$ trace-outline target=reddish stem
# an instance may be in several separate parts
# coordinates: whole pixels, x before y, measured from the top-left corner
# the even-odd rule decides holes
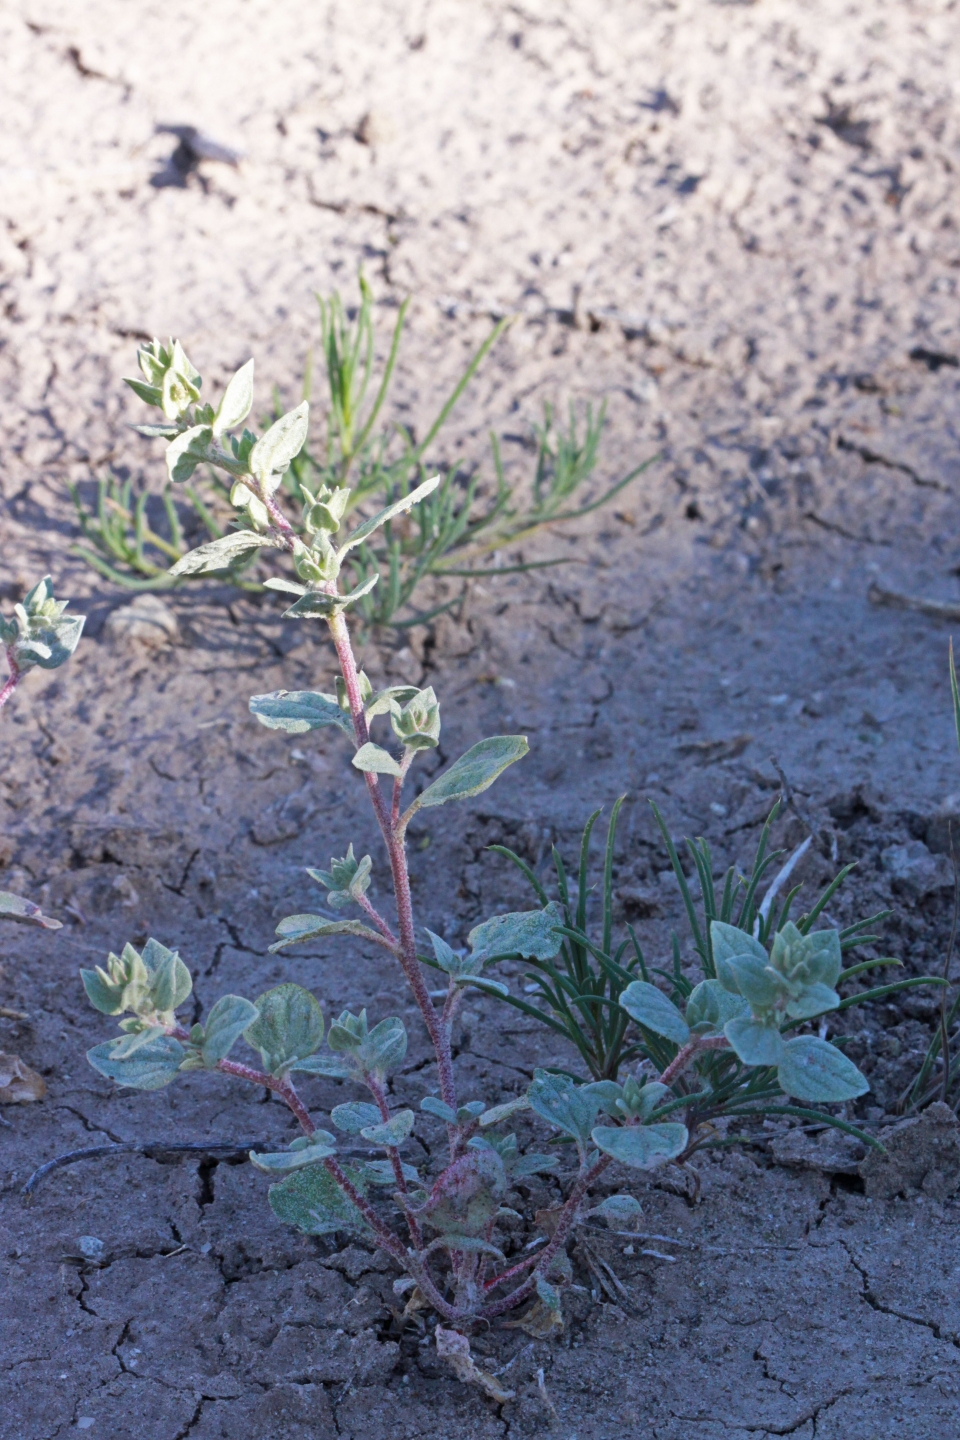
[[[406,1266],[408,1253],[399,1238],[385,1226],[372,1206],[350,1181],[334,1157],[327,1157],[323,1162],[328,1172],[357,1209],[374,1232],[381,1247],[394,1257],[402,1265]]]
[[[391,948],[395,951],[400,947],[398,940],[385,920],[379,914],[364,894],[356,896],[357,902],[371,920],[377,927]]]
[[[581,1203],[586,1193],[612,1161],[610,1156],[602,1156],[593,1166],[579,1175],[561,1212],[553,1235],[543,1250],[537,1255],[535,1272],[521,1285],[505,1297],[483,1308],[481,1314],[483,1319],[490,1319],[513,1308],[532,1295],[536,1287],[537,1271],[545,1273],[551,1261],[564,1243],[578,1216]],[[494,1278],[485,1288],[491,1288],[512,1271]]]
[[[364,772],[368,789],[389,856],[400,932],[398,959],[412,990],[436,1053],[441,1093],[444,1102],[456,1109],[456,1092],[450,1043],[433,1007],[417,957],[409,876],[402,836],[392,823],[377,776],[370,772]],[[369,734],[360,691],[359,679],[347,625],[342,613],[331,617],[328,622],[343,676],[358,748],[368,740]]]
[[[16,664],[12,647],[5,647],[6,657],[10,670],[10,674],[0,691],[0,709],[11,696],[23,677],[23,673]]]
[[[295,1115],[305,1133],[310,1137],[315,1133],[316,1127],[290,1081],[286,1078],[273,1076],[241,1063],[228,1060],[220,1060],[216,1068],[222,1072],[266,1088],[280,1096]]]
[[[710,1037],[694,1036],[678,1053],[674,1059],[665,1069],[660,1077],[660,1084],[671,1085],[697,1054],[703,1051],[728,1048],[729,1043],[724,1035]]]

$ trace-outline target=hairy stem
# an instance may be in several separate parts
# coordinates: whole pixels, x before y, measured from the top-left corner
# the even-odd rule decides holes
[[[399,1238],[386,1227],[373,1207],[351,1182],[338,1163],[333,1157],[327,1157],[322,1163],[336,1183],[364,1218],[376,1236],[378,1244],[406,1268],[408,1259],[408,1253]]]
[[[724,1035],[706,1037],[696,1036],[682,1047],[674,1059],[665,1069],[660,1077],[660,1084],[671,1085],[675,1080],[701,1051],[729,1048],[729,1043]]]
[[[546,1275],[550,1263],[565,1242],[578,1217],[581,1204],[588,1190],[612,1162],[610,1156],[601,1156],[593,1165],[580,1173],[560,1214],[553,1236],[537,1257],[534,1273],[522,1284],[503,1298],[483,1307],[481,1314],[483,1318],[490,1319],[515,1307],[534,1293],[538,1272]],[[493,1288],[503,1277],[497,1276],[484,1288]]]
[[[5,647],[7,661],[10,671],[10,675],[0,690],[0,709],[11,696],[23,677],[23,673],[16,664],[12,647]]]
[[[456,1092],[450,1042],[436,1014],[417,958],[409,875],[402,835],[398,826],[394,825],[376,774],[365,772],[365,780],[389,856],[397,911],[399,931],[398,959],[412,990],[436,1053],[441,1093],[444,1102],[456,1110]],[[369,735],[360,689],[359,677],[347,625],[342,613],[331,617],[328,622],[342,672],[358,747],[367,742]]]
[[[311,1136],[316,1132],[316,1127],[289,1079],[270,1075],[243,1064],[224,1059],[218,1062],[216,1068],[222,1072],[268,1089],[282,1098],[294,1114],[307,1135]]]
[[[396,952],[399,946],[399,942],[388,924],[363,893],[355,897],[357,902],[367,915],[370,920],[375,924],[391,948]]]

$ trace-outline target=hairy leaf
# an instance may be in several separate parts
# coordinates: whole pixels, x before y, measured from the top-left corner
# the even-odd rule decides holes
[[[563,911],[557,902],[550,902],[543,910],[509,913],[493,917],[474,928],[468,935],[468,941],[475,957],[485,959],[492,955],[518,954],[523,957],[547,960],[554,958],[561,948],[562,938],[555,928],[564,923]]]
[[[166,573],[172,578],[193,575],[215,574],[229,569],[255,549],[274,546],[278,543],[269,537],[247,530],[239,530],[230,532],[187,553]]]
[[[321,1235],[347,1231],[369,1236],[370,1230],[360,1213],[321,1163],[295,1171],[278,1184],[270,1187],[268,1194],[270,1205],[278,1219],[308,1234]],[[360,1176],[348,1170],[349,1179],[362,1194],[363,1186]]]
[[[403,1143],[413,1131],[415,1118],[413,1110],[402,1110],[392,1115],[388,1121],[366,1126],[360,1131],[361,1137],[373,1144],[391,1147],[396,1147]]]
[[[425,481],[406,496],[383,509],[362,524],[348,536],[338,551],[338,557],[342,559],[349,551],[361,544],[373,533],[385,523],[396,516],[409,510],[437,488],[441,477],[437,475]]]
[[[691,1030],[698,1034],[711,1035],[719,1033],[728,1021],[749,1013],[749,1006],[742,996],[731,994],[717,979],[709,979],[701,982],[694,988],[686,1004],[686,1020]]]
[[[432,1115],[448,1124],[456,1124],[457,1116],[455,1111],[438,1097],[434,1096],[427,1096],[422,1099],[420,1103],[421,1110]]]
[[[335,696],[315,692],[278,690],[267,694],[252,696],[249,702],[249,709],[264,727],[282,730],[290,734],[300,734],[328,726],[336,726],[353,740],[353,727],[350,717],[341,708]]]
[[[527,1096],[532,1107],[540,1116],[575,1139],[580,1147],[586,1143],[601,1106],[601,1097],[592,1093],[585,1087],[579,1087],[567,1076],[555,1075],[541,1069],[536,1069]]]
[[[225,1059],[233,1045],[257,1017],[257,1006],[244,998],[234,995],[228,995],[220,998],[212,1008],[204,1028],[202,1052],[204,1064],[209,1068],[214,1068],[219,1061]]]
[[[618,1129],[601,1125],[592,1131],[592,1139],[597,1148],[629,1167],[647,1170],[655,1168],[682,1153],[688,1142],[687,1127],[679,1123],[660,1123],[643,1126]]]
[[[690,1039],[690,1031],[687,1023],[674,1004],[653,984],[643,981],[634,981],[626,987],[620,998],[621,1007],[639,1024],[656,1034],[664,1037],[679,1045],[684,1045]]]
[[[398,778],[402,773],[400,765],[387,751],[371,742],[367,742],[359,748],[352,758],[352,764],[358,769],[362,771],[389,775]]]
[[[335,1107],[331,1112],[331,1118],[336,1128],[350,1134],[360,1134],[366,1128],[381,1124],[381,1117],[379,1109],[369,1102],[357,1101],[350,1101]]]
[[[744,1064],[755,1066],[779,1065],[783,1054],[784,1042],[776,1023],[767,1023],[748,1015],[729,1020],[724,1028],[724,1033],[735,1053]]]
[[[140,1048],[128,1059],[114,1059],[114,1051],[124,1041],[112,1040],[98,1045],[87,1051],[87,1059],[95,1070],[121,1085],[142,1090],[156,1090],[170,1083],[176,1076],[187,1053],[179,1042],[172,1037],[164,1035],[156,1038]]]
[[[176,483],[181,483],[191,478],[198,465],[206,459],[212,432],[208,426],[195,425],[182,432],[166,447],[165,458],[169,478]]]
[[[249,1151],[250,1162],[257,1168],[268,1173],[291,1171],[315,1164],[336,1153],[336,1141],[334,1135],[324,1131],[317,1131],[312,1135],[293,1142],[287,1151],[272,1153]]]
[[[281,475],[300,451],[307,438],[309,409],[308,401],[303,401],[298,407],[280,417],[255,444],[250,454],[249,461],[250,470],[269,491],[276,489]]]
[[[272,1075],[282,1075],[294,1065],[312,1055],[321,1045],[324,1034],[324,1021],[320,1005],[310,992],[297,984],[287,983],[273,988],[258,997],[255,1003],[256,1014],[243,1033],[249,1046],[259,1051],[264,1068]]]
[[[225,431],[230,430],[240,425],[250,412],[253,402],[254,360],[251,358],[233,375],[226,388],[216,411],[212,428],[213,437],[218,438]]]
[[[833,1045],[814,1036],[800,1036],[784,1042],[783,1053],[778,1069],[779,1083],[786,1094],[801,1101],[828,1103],[838,1103],[856,1098],[870,1090],[869,1083],[854,1064]]]
[[[0,919],[13,920],[51,930],[62,928],[62,923],[43,914],[39,906],[10,892],[0,891]]]
[[[733,959],[750,955],[764,967],[768,962],[766,951],[760,942],[739,928],[714,919],[709,926],[714,958],[718,977],[724,988],[735,994],[740,993],[729,966]]]
[[[486,790],[507,767],[528,753],[529,747],[525,736],[500,736],[482,740],[472,747],[416,798],[410,808],[411,812],[424,808],[442,805],[451,800],[469,798]]]
[[[379,946],[381,936],[358,920],[345,920],[331,921],[317,915],[302,914],[288,917],[281,921],[275,933],[283,937],[269,948],[271,953],[275,953],[291,945],[318,938],[336,935],[351,935],[375,941]]]

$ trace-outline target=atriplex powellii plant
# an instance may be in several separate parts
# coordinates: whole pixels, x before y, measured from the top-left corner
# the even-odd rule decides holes
[[[47,575],[15,606],[13,617],[8,621],[0,614],[0,644],[4,651],[9,673],[0,690],[0,709],[8,702],[28,672],[35,667],[48,670],[58,668],[72,655],[79,641],[85,620],[84,616],[65,614],[68,603],[55,600],[51,578]],[[59,922],[42,914],[38,906],[9,892],[0,891],[0,919],[10,919],[51,929],[61,928]]]
[[[840,997],[839,991],[871,970],[902,964],[889,956],[843,967],[843,955],[878,940],[870,930],[890,916],[882,911],[843,929],[813,929],[854,866],[843,866],[806,914],[789,919],[800,885],[777,898],[811,841],[805,841],[770,880],[769,873],[784,854],[769,849],[770,830],[781,808],[777,800],[761,833],[749,875],[728,869],[719,892],[709,845],[703,839],[686,843],[702,893],[699,911],[671,835],[657,807],[652,806],[680,889],[701,979],[695,984],[683,970],[679,938],[674,934],[671,970],[648,965],[631,925],[616,948],[613,942],[613,860],[621,798],[613,807],[606,837],[600,933],[591,936],[588,924],[590,838],[599,810],[588,819],[581,842],[576,887],[573,894],[560,853],[553,849],[558,901],[552,901],[534,871],[509,848],[493,846],[524,872],[546,913],[553,911],[561,941],[552,955],[528,956],[531,999],[501,991],[501,999],[566,1037],[595,1081],[618,1080],[630,1064],[670,1085],[657,1114],[673,1112],[686,1123],[689,1138],[681,1160],[703,1147],[730,1143],[730,1137],[716,1138],[716,1120],[788,1115],[850,1131],[872,1146],[877,1141],[829,1111],[809,1109],[811,1104],[851,1099],[867,1091],[866,1081],[838,1048],[810,1035],[793,1035],[800,1026],[912,987],[945,984],[942,978],[927,976],[904,979]],[[668,986],[668,995],[651,981],[654,974]]]
[[[350,935],[384,951],[404,972],[435,1053],[439,1094],[423,1099],[420,1108],[446,1125],[448,1157],[437,1173],[422,1177],[401,1155],[418,1119],[410,1109],[391,1110],[386,1078],[404,1058],[408,1039],[401,1019],[343,1013],[327,1027],[316,998],[297,984],[280,984],[253,1000],[229,994],[216,1002],[203,1024],[184,1025],[175,1014],[191,992],[191,974],[177,953],[151,940],[140,955],[131,946],[83,978],[89,1000],[102,1013],[121,1016],[122,1035],[88,1053],[94,1068],[120,1083],[142,1089],[160,1088],[184,1071],[214,1071],[269,1088],[287,1104],[303,1132],[286,1150],[249,1157],[256,1166],[279,1179],[268,1196],[276,1215],[310,1233],[356,1232],[380,1246],[406,1273],[409,1309],[428,1308],[457,1328],[493,1319],[531,1298],[544,1328],[560,1318],[560,1289],[571,1275],[564,1244],[588,1207],[589,1192],[613,1162],[644,1171],[690,1152],[692,1134],[678,1116],[691,1102],[674,1088],[705,1057],[757,1077],[751,1099],[770,1092],[772,1071],[785,1094],[807,1102],[843,1102],[864,1093],[868,1082],[837,1048],[813,1034],[784,1038],[782,1028],[836,1008],[842,939],[835,929],[814,931],[764,919],[757,936],[725,919],[712,919],[705,947],[711,971],[688,998],[685,1018],[655,986],[624,968],[628,983],[617,999],[605,998],[622,1028],[638,1025],[644,1061],[620,1083],[610,1076],[583,1082],[568,1074],[538,1070],[527,1092],[490,1109],[479,1098],[462,1104],[452,1058],[459,1003],[470,986],[502,995],[506,987],[483,972],[495,960],[521,956],[547,967],[570,940],[580,943],[583,918],[547,901],[537,910],[495,916],[473,929],[463,952],[428,931],[433,964],[447,975],[446,997],[439,1013],[431,999],[418,950],[405,848],[408,825],[420,811],[477,795],[528,752],[525,736],[495,736],[475,745],[404,805],[403,789],[419,754],[438,745],[441,712],[434,690],[395,685],[375,694],[355,661],[345,613],[377,583],[376,574],[346,594],[337,583],[349,555],[394,517],[425,500],[440,483],[434,476],[339,539],[350,492],[326,487],[307,495],[299,535],[274,499],[281,476],[306,440],[306,405],[283,416],[263,435],[225,441],[226,432],[241,425],[253,403],[250,365],[233,377],[218,407],[196,407],[189,426],[163,425],[171,474],[212,455],[234,475],[239,529],[188,554],[175,567],[179,573],[215,573],[261,548],[287,551],[300,581],[274,579],[267,585],[295,596],[286,616],[326,622],[341,669],[336,694],[282,691],[253,697],[249,707],[264,725],[296,735],[327,725],[342,732],[365,783],[387,853],[396,917],[382,915],[369,898],[372,859],[352,852],[311,873],[335,911],[355,905],[364,918],[295,915],[280,922],[275,950],[318,938]],[[509,1261],[498,1244],[497,1224],[510,1180],[555,1168],[556,1157],[518,1153],[517,1138],[500,1127],[520,1111],[531,1111],[571,1141],[577,1167],[546,1244]],[[197,406],[196,377],[180,347],[142,349],[141,366],[173,420]],[[337,1078],[368,1093],[332,1108],[329,1129],[319,1128],[296,1091],[296,1075]],[[637,1211],[635,1199],[613,1195],[597,1209],[613,1218]],[[241,1038],[260,1058],[257,1066],[230,1057]],[[354,1161],[357,1138],[384,1154],[380,1160]],[[388,725],[399,752],[371,739],[371,729]],[[575,1002],[588,1014],[595,999]]]
[[[490,435],[496,489],[481,495],[479,471],[450,470],[412,516],[388,522],[358,545],[344,562],[355,585],[378,573],[384,582],[358,600],[354,613],[367,623],[410,625],[457,604],[460,593],[423,613],[399,618],[428,574],[464,582],[474,576],[528,570],[562,562],[555,560],[489,565],[490,553],[515,545],[546,524],[576,519],[607,503],[652,462],[644,462],[590,503],[577,500],[595,470],[606,410],[588,407],[582,429],[571,406],[567,427],[558,426],[548,404],[542,427],[535,427],[536,458],[529,493],[523,496],[505,477],[497,438]],[[316,452],[305,443],[289,461],[274,495],[299,534],[297,512],[309,491],[350,486],[342,519],[368,502],[381,509],[402,498],[426,478],[428,454],[474,375],[509,322],[500,321],[474,355],[420,441],[401,425],[377,428],[394,376],[408,304],[399,309],[387,358],[378,382],[375,378],[373,296],[361,274],[359,309],[352,325],[336,292],[328,302],[320,298],[321,346],[328,388],[325,436]],[[73,548],[103,575],[128,589],[165,588],[177,582],[176,563],[186,552],[184,524],[214,539],[224,534],[230,489],[229,478],[240,474],[197,434],[171,458],[169,478],[183,500],[176,504],[169,482],[160,498],[166,521],[148,519],[148,493],[135,494],[131,480],[100,479],[95,511],[86,508],[75,485],[72,492],[86,544]],[[159,350],[141,352],[142,379],[128,381],[142,399],[163,409],[168,426],[140,427],[143,434],[176,437],[187,430],[202,431],[203,406],[192,412],[181,400],[199,399],[200,378],[179,348],[174,365],[161,373],[179,373],[189,389],[181,396],[162,391]],[[243,589],[263,589],[248,567],[255,551],[228,566],[223,576]],[[303,394],[309,400],[311,378],[309,365]],[[281,414],[274,397],[274,419]]]

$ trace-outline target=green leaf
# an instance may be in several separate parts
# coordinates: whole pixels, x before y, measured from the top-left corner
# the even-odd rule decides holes
[[[784,1049],[784,1042],[776,1023],[766,1023],[749,1015],[735,1018],[725,1024],[724,1033],[735,1053],[744,1064],[755,1066],[778,1065],[781,1061]]]
[[[255,1003],[255,1015],[244,1030],[244,1038],[251,1047],[259,1051],[264,1068],[272,1075],[282,1075],[298,1062],[304,1060],[318,1050],[324,1035],[324,1022],[320,1005],[310,992],[297,984],[287,983],[273,988],[258,997]]]
[[[275,490],[281,475],[303,447],[307,437],[309,421],[309,404],[304,400],[300,405],[277,420],[253,447],[249,459],[249,469],[269,491]]]
[[[352,1101],[336,1106],[331,1112],[331,1119],[337,1128],[345,1133],[360,1135],[365,1128],[376,1126],[381,1123],[380,1111],[375,1105],[361,1101]]]
[[[0,918],[38,926],[42,928],[53,930],[62,928],[62,923],[43,914],[39,906],[10,892],[0,891]]]
[[[183,483],[192,476],[198,465],[206,459],[212,432],[208,426],[195,425],[180,433],[168,446],[165,453],[166,466],[170,480],[176,483]]]
[[[364,1038],[357,1053],[365,1072],[374,1072],[383,1077],[402,1063],[406,1054],[408,1039],[403,1022],[397,1017],[390,1017],[378,1023]]]
[[[614,1118],[622,1118],[622,1107],[623,1090],[621,1086],[613,1081],[605,1080],[589,1083],[581,1088],[581,1092],[597,1098],[600,1110]]]
[[[559,1163],[558,1156],[550,1156],[532,1153],[522,1155],[510,1166],[509,1171],[511,1179],[518,1179],[537,1174],[547,1174],[556,1170]]]
[[[360,1213],[321,1163],[297,1170],[278,1184],[270,1187],[268,1194],[270,1206],[281,1223],[292,1225],[307,1234],[322,1235],[348,1230],[368,1237],[371,1232]],[[359,1176],[348,1170],[350,1180],[362,1194],[363,1186]]]
[[[533,1108],[530,1099],[525,1095],[503,1103],[485,1111],[479,1116],[479,1123],[482,1129],[500,1124],[515,1114]]]
[[[690,1037],[689,1027],[677,1008],[655,985],[644,981],[635,981],[627,986],[620,997],[620,1005],[632,1019],[645,1028],[680,1045],[686,1044]]]
[[[461,980],[477,975],[482,967],[482,960],[475,956],[461,956],[441,937],[426,928],[426,933],[430,938],[438,966],[455,980]]]
[[[670,1087],[656,1081],[649,1081],[641,1086],[634,1077],[628,1076],[623,1085],[623,1098],[617,1102],[617,1108],[621,1115],[646,1120],[662,1101],[673,1097]]]
[[[599,1216],[618,1225],[627,1224],[639,1218],[643,1213],[641,1204],[632,1196],[623,1194],[619,1194],[608,1197],[597,1206],[589,1211],[590,1216]]]
[[[456,1124],[457,1116],[455,1111],[438,1097],[428,1096],[422,1099],[420,1103],[421,1110],[432,1115],[448,1124]]]
[[[163,1035],[142,1046],[128,1059],[115,1059],[114,1052],[126,1037],[97,1045],[87,1052],[88,1063],[99,1073],[123,1086],[143,1090],[156,1090],[170,1083],[176,1076],[187,1053],[182,1045],[172,1037]]]
[[[379,581],[379,574],[375,574],[349,592],[328,594],[318,591],[310,591],[283,613],[283,618],[328,618],[350,607],[375,587]]]
[[[486,790],[507,767],[528,753],[529,747],[525,736],[498,736],[479,741],[414,800],[408,812],[444,804],[451,800],[469,798]]]
[[[314,1054],[289,1066],[289,1071],[339,1079],[351,1079],[357,1076],[357,1067],[348,1060],[341,1059],[334,1055],[318,1055]]]
[[[690,994],[686,1006],[686,1020],[691,1030],[698,1034],[711,1035],[720,1033],[727,1022],[749,1013],[749,1006],[741,996],[732,994],[716,979],[709,979],[699,983]]]
[[[468,940],[475,958],[485,959],[492,955],[518,954],[523,957],[547,960],[554,958],[561,948],[562,940],[556,928],[564,923],[563,911],[557,902],[551,902],[542,910],[509,913],[493,917],[474,928],[469,934]]]
[[[308,1142],[302,1146],[295,1143],[285,1152],[269,1153],[249,1151],[250,1162],[257,1168],[268,1173],[272,1173],[297,1170],[315,1164],[336,1153],[336,1141],[334,1136],[324,1131],[317,1131],[310,1137],[302,1137]]]
[[[384,774],[399,777],[403,774],[399,763],[384,749],[371,742],[367,742],[359,748],[352,758],[352,764],[358,769],[364,772]]]
[[[679,1123],[662,1123],[630,1128],[597,1127],[592,1133],[592,1140],[599,1150],[631,1168],[650,1170],[681,1154],[688,1143],[687,1127]]]
[[[836,991],[825,984],[815,983],[804,986],[799,996],[788,1001],[785,1008],[785,1015],[793,1019],[806,1019],[823,1014],[839,1007],[841,999]]]
[[[836,929],[823,930],[804,935],[789,921],[775,935],[772,948],[770,963],[784,975],[795,981],[811,984],[819,984],[832,990],[842,971],[842,957],[839,933]]]
[[[447,1166],[434,1183],[422,1213],[431,1225],[443,1234],[481,1235],[496,1213],[506,1193],[507,1179],[503,1163],[494,1149],[472,1149]]]
[[[859,1097],[870,1089],[869,1083],[853,1063],[833,1045],[812,1036],[801,1036],[784,1042],[783,1053],[778,1069],[779,1083],[786,1094],[801,1101],[830,1103],[838,1103]]]
[[[351,935],[381,943],[381,936],[358,920],[331,921],[313,914],[301,914],[288,917],[281,921],[275,933],[283,938],[269,948],[271,953],[275,953],[291,945],[314,939],[337,935]]]
[[[581,1148],[586,1142],[601,1106],[600,1097],[575,1084],[569,1077],[553,1074],[541,1069],[535,1069],[534,1079],[527,1092],[527,1097],[533,1110],[552,1125],[573,1137]]]
[[[391,1116],[388,1121],[367,1126],[360,1131],[361,1137],[373,1144],[389,1147],[396,1147],[402,1144],[412,1133],[415,1121],[414,1111],[408,1109],[400,1111]]]
[[[214,1068],[220,1060],[225,1059],[233,1045],[257,1017],[257,1007],[245,998],[234,995],[227,995],[220,998],[212,1008],[205,1025],[202,1052],[203,1061],[207,1068]]]
[[[341,858],[331,857],[329,872],[307,867],[307,874],[328,890],[327,902],[335,909],[354,903],[360,903],[370,884],[372,861],[369,855],[364,856],[358,861],[354,855],[352,842],[346,856]]]
[[[268,694],[252,696],[249,702],[249,710],[266,728],[282,730],[290,734],[300,734],[327,726],[336,726],[353,740],[353,728],[350,716],[341,709],[336,697],[317,692],[279,690]]]
[[[394,706],[402,706],[419,693],[417,686],[401,686],[389,687],[379,692],[371,698],[365,707],[365,714],[368,721],[380,715],[389,713]]]
[[[212,431],[214,438],[219,438],[224,431],[232,429],[240,425],[250,412],[253,401],[254,361],[251,357],[233,376],[227,386],[215,413]]]
[[[136,395],[147,404],[160,406],[161,400],[161,391],[159,386],[149,385],[135,377],[123,377],[123,383],[129,386]]]
[[[392,518],[409,510],[437,488],[441,477],[437,475],[425,481],[406,496],[383,509],[362,524],[348,536],[337,552],[338,558],[342,560],[349,551],[361,544],[375,531]]]
[[[484,992],[503,998],[509,996],[509,987],[504,983],[482,975],[468,975],[459,980],[457,984],[470,985]]]
[[[150,976],[149,997],[155,1010],[159,1013],[172,1013],[187,1000],[192,990],[192,978],[189,970],[176,951],[171,951],[150,937],[144,947],[142,958]]]
[[[729,967],[732,960],[742,957],[751,957],[765,967],[768,963],[767,953],[760,942],[739,928],[714,919],[710,926],[710,935],[717,975],[725,989],[735,994],[740,993]]]
[[[252,551],[262,547],[276,548],[277,541],[249,530],[236,530],[228,533],[188,552],[166,572],[171,579],[189,575],[217,574],[231,569]]]

